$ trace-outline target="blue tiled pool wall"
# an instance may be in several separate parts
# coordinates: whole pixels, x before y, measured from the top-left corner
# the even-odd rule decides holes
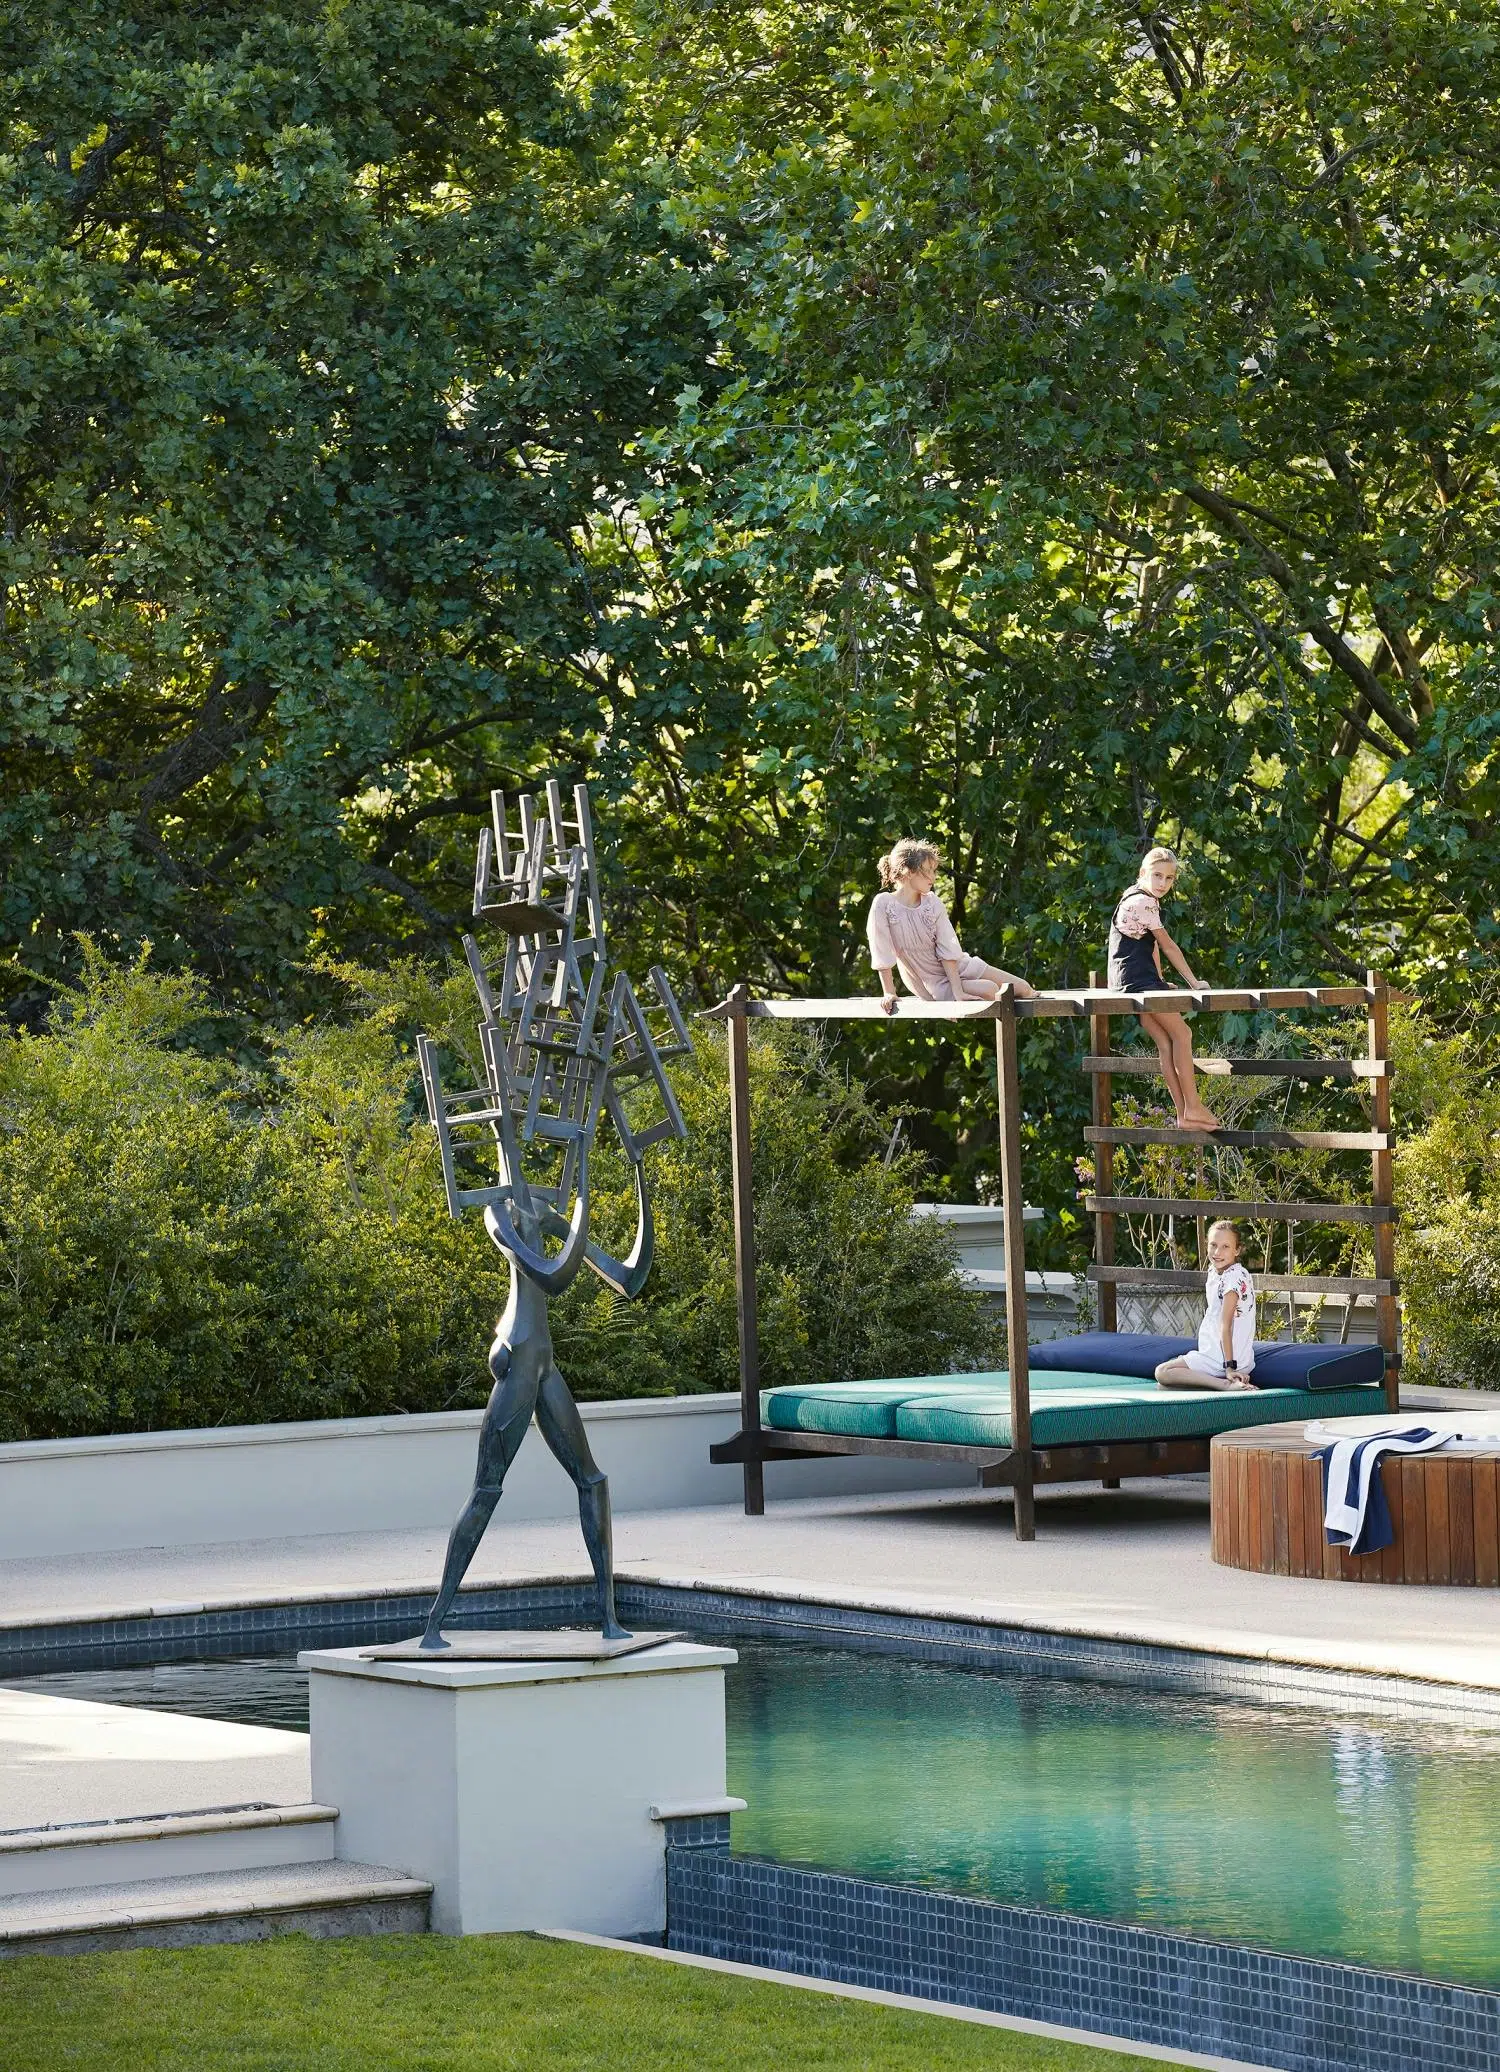
[[[194,1610],[165,1610],[152,1615],[0,1628],[0,1676],[39,1674],[54,1670],[136,1666],[248,1654],[290,1652],[301,1648],[350,1646],[401,1639],[422,1631],[434,1594],[428,1593]],[[577,1581],[472,1589],[461,1596],[450,1625],[537,1628],[589,1622],[594,1610],[593,1588]]]
[[[630,1582],[620,1591],[625,1615],[643,1625],[682,1625],[729,1637],[794,1640],[896,1654],[911,1659],[1238,1699],[1405,1717],[1500,1724],[1500,1691],[1277,1662],[1084,1635],[733,1592]]]
[[[1400,1717],[1500,1723],[1500,1692],[1095,1637],[738,1592],[621,1580],[616,1595],[622,1618],[640,1627],[678,1627],[726,1637],[782,1639],[897,1654],[907,1658],[1204,1695]],[[92,1667],[117,1667],[399,1639],[420,1631],[431,1605],[430,1593],[192,1611],[167,1609],[149,1616],[0,1628],[0,1676]],[[592,1584],[568,1580],[473,1589],[461,1594],[452,1625],[530,1627],[589,1623],[595,1617]]]
[[[672,1949],[1078,2028],[1167,2047],[1284,2067],[1287,2072],[1491,2072],[1500,2060],[1500,1994],[1078,1917],[802,1869],[730,1854],[728,1816],[667,1823],[667,1946]]]

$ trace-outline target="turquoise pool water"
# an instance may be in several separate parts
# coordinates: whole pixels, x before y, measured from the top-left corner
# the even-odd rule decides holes
[[[1500,1733],[1437,1722],[1411,1723],[937,1665],[838,1649],[733,1641],[742,1659],[727,1679],[731,1790],[750,1804],[733,1822],[737,1851],[868,1876],[1478,1984],[1500,1986]],[[64,1695],[306,1728],[306,1682],[289,1656],[15,1678],[15,1683]]]
[[[742,1665],[729,1679],[730,1790],[750,1804],[732,1823],[737,1851],[885,1879],[1472,1983],[1500,1984],[1500,1732],[1398,1722],[926,1664],[841,1650],[739,1644]]]

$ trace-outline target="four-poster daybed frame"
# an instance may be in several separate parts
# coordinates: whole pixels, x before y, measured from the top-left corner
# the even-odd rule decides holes
[[[1095,1149],[1098,1192],[1085,1198],[1095,1226],[1095,1257],[1086,1276],[1098,1289],[1099,1328],[1117,1332],[1119,1287],[1202,1292],[1202,1273],[1119,1265],[1115,1257],[1116,1220],[1123,1215],[1254,1218],[1289,1223],[1332,1221],[1371,1228],[1374,1276],[1257,1275],[1262,1290],[1374,1298],[1377,1340],[1385,1355],[1385,1403],[1397,1409],[1398,1330],[1387,985],[1372,971],[1362,986],[1209,989],[1126,994],[1097,989],[1061,989],[1019,999],[1008,985],[994,1001],[939,1002],[903,996],[890,1016],[875,997],[759,999],[742,983],[706,1017],[727,1023],[742,1429],[710,1450],[713,1461],[741,1465],[746,1513],[763,1513],[765,1461],[862,1452],[968,1463],[983,1486],[1012,1488],[1016,1538],[1034,1538],[1034,1484],[1206,1471],[1208,1438],[1136,1440],[1034,1448],[1031,1436],[1017,1029],[1020,1020],[1084,1015],[1091,1025],[1092,1122],[1083,1135]],[[1006,1309],[1011,1443],[1004,1447],[765,1428],[761,1414],[751,1151],[748,1025],[754,1019],[798,1021],[993,1022],[995,1029],[1001,1184],[1007,1269]],[[1225,1129],[1214,1132],[1115,1126],[1112,1083],[1115,1076],[1159,1073],[1157,1058],[1111,1050],[1110,1019],[1186,1007],[1209,1014],[1317,1008],[1366,1010],[1368,1055],[1353,1059],[1199,1057],[1196,1068],[1207,1076],[1281,1077],[1371,1085],[1372,1128],[1355,1132]],[[1302,1148],[1367,1152],[1371,1160],[1371,1201],[1365,1204],[1207,1200],[1113,1194],[1114,1147],[1149,1144],[1208,1146],[1217,1142],[1242,1148]]]

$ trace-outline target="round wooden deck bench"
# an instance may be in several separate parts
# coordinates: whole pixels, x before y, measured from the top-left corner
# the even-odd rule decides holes
[[[1210,1456],[1212,1558],[1218,1563],[1264,1573],[1369,1582],[1500,1585],[1500,1428],[1483,1452],[1442,1451],[1425,1456],[1387,1457],[1379,1464],[1395,1533],[1392,1546],[1357,1558],[1327,1543],[1323,1523],[1322,1473],[1316,1444],[1303,1438],[1303,1425],[1287,1423],[1222,1433],[1213,1438]]]

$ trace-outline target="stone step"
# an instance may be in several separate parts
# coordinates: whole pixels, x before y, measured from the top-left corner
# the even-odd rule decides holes
[[[427,1931],[431,1885],[385,1868],[326,1860],[80,1887],[61,1892],[22,1894],[0,1898],[0,1958],[32,1954],[78,1954],[112,1949],[258,1941],[289,1933],[323,1937]]]
[[[0,1833],[0,1898],[217,1872],[229,1872],[329,1860],[335,1855],[336,1808],[309,1803],[288,1805],[252,1805],[73,1823]]]

